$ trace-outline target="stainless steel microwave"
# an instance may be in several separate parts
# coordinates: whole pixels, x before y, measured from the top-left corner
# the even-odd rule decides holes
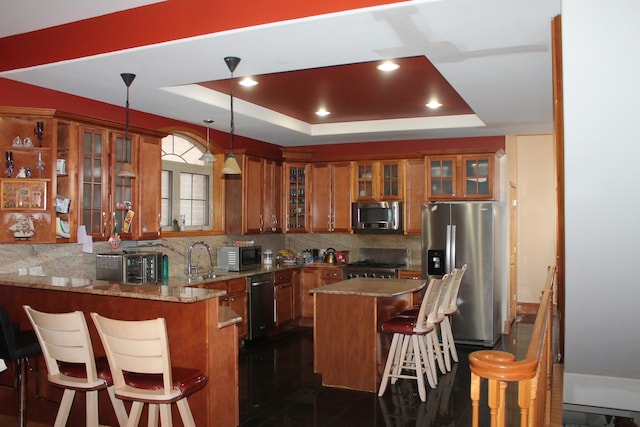
[[[352,226],[354,233],[402,234],[404,232],[403,227],[403,203],[398,201],[384,202],[380,201],[378,202],[356,202],[352,203]]]
[[[121,283],[134,284],[157,283],[161,282],[162,278],[162,262],[163,254],[160,252],[123,252],[119,253],[102,253],[96,255],[96,278],[99,280],[107,280]]]
[[[225,246],[217,248],[217,263],[218,267],[226,268],[228,271],[237,272],[256,269],[261,266],[261,259],[262,255],[261,250],[261,246]]]

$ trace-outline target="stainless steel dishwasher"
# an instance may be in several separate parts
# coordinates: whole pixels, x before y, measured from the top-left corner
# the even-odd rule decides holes
[[[271,273],[263,273],[247,277],[247,290],[249,301],[248,303],[249,307],[248,324],[249,328],[248,335],[248,340],[253,340],[260,337],[265,337],[269,331],[273,330],[274,322],[274,275]]]

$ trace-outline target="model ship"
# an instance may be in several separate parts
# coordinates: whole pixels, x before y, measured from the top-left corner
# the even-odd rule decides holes
[[[8,228],[9,231],[11,231],[16,239],[27,239],[32,237],[35,233],[35,229],[34,224],[32,218],[26,215],[22,215],[17,218],[15,223]]]

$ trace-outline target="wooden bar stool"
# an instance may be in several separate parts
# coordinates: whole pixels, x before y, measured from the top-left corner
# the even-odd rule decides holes
[[[127,426],[133,427],[138,425],[144,404],[149,404],[148,417],[148,426],[157,425],[159,408],[162,426],[172,426],[171,404],[176,403],[185,427],[196,426],[186,397],[205,387],[209,377],[204,373],[194,369],[171,367],[171,361],[165,319],[159,318],[150,320],[132,321],[117,320],[104,317],[96,313],[91,313],[107,356],[113,377],[116,398],[133,401]]]
[[[123,402],[115,397],[114,389],[108,364],[106,357],[95,359],[92,344],[84,314],[80,311],[65,313],[47,313],[36,310],[27,305],[23,306],[39,340],[47,367],[48,373],[47,379],[51,384],[65,389],[55,421],[54,427],[65,427],[77,391],[85,392],[86,410],[86,426],[93,427],[99,426],[98,402],[98,391],[107,389],[120,427],[126,426],[128,417]]]
[[[25,331],[21,331],[16,323],[12,322],[5,308],[0,305],[0,359],[14,363],[15,386],[17,393],[18,418],[19,426],[23,427],[26,426],[26,413],[27,391],[26,374],[29,357],[42,354],[41,348],[35,333],[31,330]]]
[[[460,268],[451,273],[454,274],[453,281],[448,300],[445,303],[442,309],[444,317],[439,326],[440,328],[440,334],[442,341],[442,351],[447,371],[451,371],[451,359],[458,363],[458,357],[450,321],[450,317],[457,312],[457,300],[462,279],[467,269],[467,264],[465,264]]]
[[[432,389],[436,387],[434,352],[434,348],[427,348],[429,341],[423,338],[434,330],[435,325],[427,322],[430,313],[437,311],[443,281],[439,279],[432,279],[427,288],[417,317],[398,316],[384,322],[381,327],[381,331],[393,334],[392,340],[383,375],[379,389],[378,396],[382,397],[390,381],[393,385],[399,379],[415,379],[417,382],[420,399],[426,402],[426,389],[424,379],[425,374]]]

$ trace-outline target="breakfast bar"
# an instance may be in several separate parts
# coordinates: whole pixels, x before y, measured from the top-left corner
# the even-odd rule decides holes
[[[322,385],[376,393],[382,371],[381,365],[386,358],[378,335],[380,325],[403,309],[416,303],[425,284],[425,280],[355,278],[316,288],[310,291],[314,296],[314,372],[322,374]]]
[[[32,329],[21,305],[26,304],[40,311],[57,313],[82,310],[87,318],[95,355],[105,355],[97,332],[88,316],[91,311],[105,316],[125,320],[140,320],[162,317],[166,319],[172,365],[201,370],[209,375],[206,387],[189,397],[189,403],[197,426],[237,426],[239,422],[238,377],[238,335],[236,325],[242,318],[226,307],[220,307],[219,298],[225,295],[225,291],[187,287],[184,281],[170,281],[163,285],[128,285],[106,281],[45,276],[0,275],[0,304],[6,308],[11,319],[23,329]],[[45,364],[39,361],[34,372],[27,375],[29,390],[27,410],[28,419],[47,424],[54,420],[62,390],[48,384]],[[118,425],[106,393],[99,393],[100,424]],[[84,408],[76,403],[73,407],[68,425],[84,425]],[[0,382],[10,385],[12,376],[8,371],[0,374]],[[15,398],[9,398],[10,392],[3,392],[1,401],[13,405]],[[10,413],[16,410],[2,403],[1,413]],[[173,405],[174,419],[179,419],[177,408]]]

